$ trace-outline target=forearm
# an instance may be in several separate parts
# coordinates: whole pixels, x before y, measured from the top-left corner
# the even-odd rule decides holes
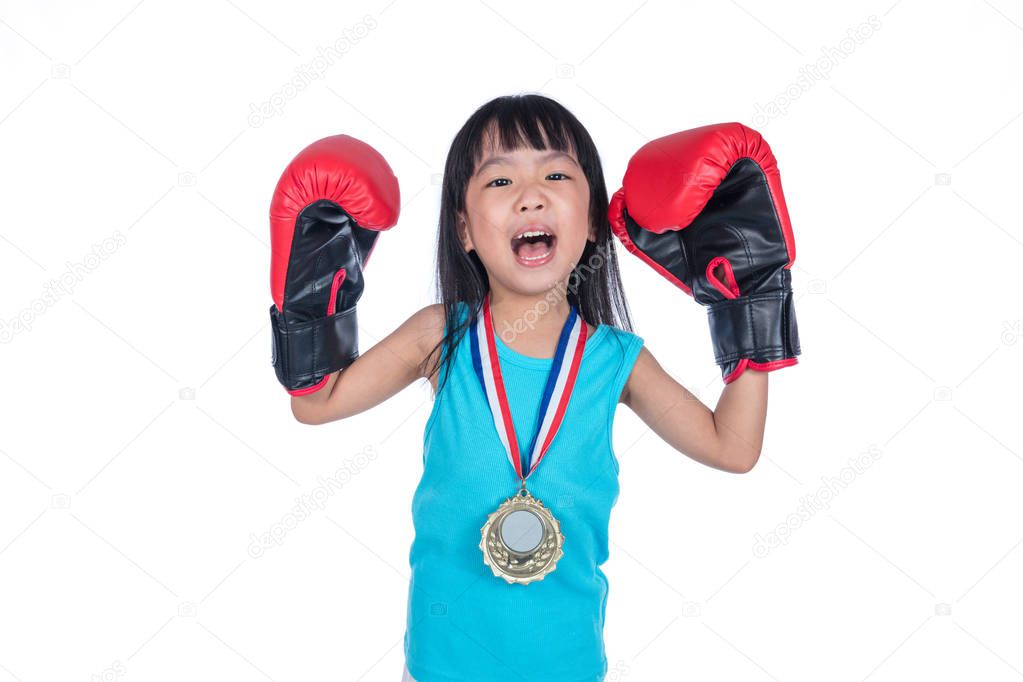
[[[725,386],[713,414],[720,450],[734,462],[733,471],[750,471],[758,459],[761,451],[766,420],[768,385],[768,372],[746,370],[733,381]]]

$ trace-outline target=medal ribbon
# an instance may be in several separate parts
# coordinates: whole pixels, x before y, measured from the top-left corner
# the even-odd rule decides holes
[[[483,309],[473,331],[469,334],[474,368],[493,416],[498,435],[519,478],[523,480],[537,467],[549,448],[562,422],[577,376],[587,338],[587,328],[574,305],[570,305],[569,315],[561,331],[556,351],[542,396],[537,427],[530,445],[528,461],[522,461],[501,373],[490,307],[489,291],[483,302]]]

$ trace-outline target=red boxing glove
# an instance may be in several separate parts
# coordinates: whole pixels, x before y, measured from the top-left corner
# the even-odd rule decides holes
[[[610,201],[609,218],[614,232],[627,249],[707,308],[714,354],[726,385],[748,368],[766,372],[795,364],[800,351],[791,284],[791,266],[795,257],[795,246],[775,158],[759,133],[739,123],[722,123],[688,130],[648,142],[631,157],[621,188]],[[721,267],[723,281],[715,272]]]
[[[329,375],[352,364],[359,356],[356,306],[364,287],[363,273],[380,232],[396,224],[400,207],[399,184],[386,160],[374,148],[348,135],[336,135],[314,142],[299,153],[286,168],[278,182],[269,210],[272,248],[270,282],[274,304],[270,309],[272,335],[272,362],[279,381],[293,395],[309,394],[323,387]]]

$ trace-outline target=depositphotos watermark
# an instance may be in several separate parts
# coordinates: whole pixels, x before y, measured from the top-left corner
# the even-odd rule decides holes
[[[848,460],[848,466],[842,468],[836,476],[822,477],[822,485],[814,492],[800,498],[800,505],[781,523],[777,524],[773,530],[765,534],[756,533],[752,552],[755,558],[765,558],[772,549],[787,544],[795,531],[799,529],[820,510],[827,510],[834,499],[843,489],[847,488],[861,475],[875,464],[882,456],[882,451],[877,445],[870,445],[867,450]]]
[[[1019,319],[1014,321],[1003,321],[1002,330],[1000,337],[1003,344],[1008,345],[1013,345],[1021,338],[1023,338],[1023,319]]]
[[[326,71],[378,26],[375,16],[366,15],[362,21],[342,31],[342,36],[329,45],[317,47],[317,55],[308,63],[304,63],[294,68],[297,75],[284,84],[266,100],[260,103],[250,103],[250,112],[247,118],[248,124],[254,128],[261,127],[266,120],[283,113],[285,105],[318,80],[322,80]]]
[[[296,505],[276,523],[262,533],[250,533],[250,542],[247,553],[253,558],[261,558],[267,549],[282,545],[286,534],[296,528],[300,522],[306,520],[316,511],[322,511],[333,494],[341,489],[359,473],[366,469],[371,461],[377,459],[378,453],[372,445],[368,445],[336,470],[333,475],[326,478],[319,476],[317,480],[319,484],[308,493],[295,498]]]
[[[67,261],[64,272],[56,279],[52,279],[44,283],[42,294],[34,299],[12,319],[0,319],[0,343],[10,343],[17,334],[30,331],[37,319],[64,297],[71,296],[75,287],[127,242],[126,236],[119,230],[115,230],[109,237],[105,238],[98,244],[93,244],[91,251],[82,257],[81,261]]]
[[[751,120],[753,127],[760,129],[765,128],[770,120],[785,115],[793,102],[816,85],[819,81],[829,79],[831,71],[836,67],[867,39],[873,36],[875,32],[881,28],[881,21],[874,15],[870,15],[866,21],[853,28],[848,29],[846,38],[841,39],[836,46],[821,46],[821,55],[812,63],[805,65],[799,69],[799,76],[765,104],[756,103],[755,112]]]
[[[93,673],[90,677],[90,682],[113,682],[127,674],[126,666],[118,660],[114,660],[110,666],[98,673]]]

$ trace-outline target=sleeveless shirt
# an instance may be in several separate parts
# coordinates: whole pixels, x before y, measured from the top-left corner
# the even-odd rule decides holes
[[[573,391],[561,425],[545,456],[526,480],[527,489],[558,518],[564,538],[563,555],[553,572],[527,585],[507,583],[484,564],[479,544],[486,517],[520,488],[520,482],[500,440],[485,395],[473,368],[469,336],[462,337],[449,364],[442,365],[438,387],[446,372],[448,381],[437,394],[424,431],[423,474],[411,501],[415,536],[408,556],[411,570],[404,647],[407,667],[417,682],[498,682],[512,679],[533,682],[590,682],[602,680],[608,669],[602,636],[609,583],[599,566],[607,560],[609,514],[618,496],[618,461],[612,449],[612,426],[618,400],[644,341],[640,336],[601,323],[588,338]],[[495,329],[499,361],[520,451],[526,452],[536,428],[543,389],[553,361],[524,355],[508,347]],[[461,301],[458,311],[464,321],[468,306]]]

